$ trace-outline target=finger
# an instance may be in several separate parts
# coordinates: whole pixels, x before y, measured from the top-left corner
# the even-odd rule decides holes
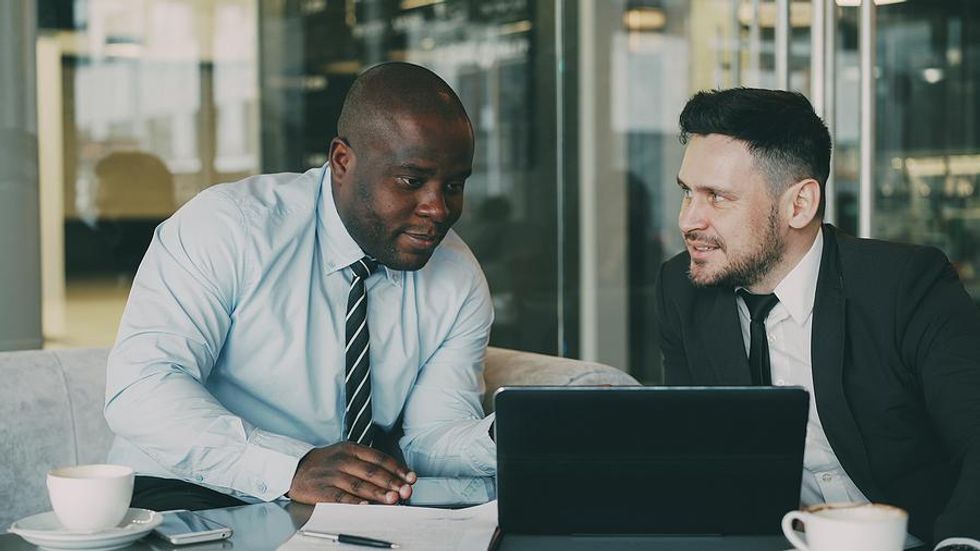
[[[356,496],[359,502],[365,500],[379,503],[390,504],[397,503],[400,493],[396,491],[379,486],[366,479],[344,473],[337,473],[331,480],[332,485],[351,495]]]
[[[317,502],[341,503],[350,504],[357,504],[364,500],[340,488],[332,486],[324,486],[318,493]]]
[[[358,460],[354,460],[340,465],[339,469],[342,473],[358,480],[362,480],[387,492],[401,493],[403,487],[410,486],[397,475],[376,464],[366,462]]]
[[[406,467],[390,456],[374,449],[361,446],[352,446],[351,452],[364,463],[376,466],[397,478],[397,483],[388,485],[389,488],[396,490],[406,483],[413,484],[417,478],[415,474]],[[372,469],[383,475],[384,477],[385,473],[377,469]],[[350,473],[353,474],[361,475],[365,473]]]
[[[404,484],[399,491],[399,495],[402,501],[407,501],[411,497],[413,490],[412,486],[409,484]]]

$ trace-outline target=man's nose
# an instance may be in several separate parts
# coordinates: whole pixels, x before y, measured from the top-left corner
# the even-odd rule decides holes
[[[433,182],[425,186],[420,191],[420,198],[417,210],[418,214],[431,219],[435,222],[440,223],[445,222],[449,216],[449,209],[442,183],[437,182]]]
[[[679,215],[679,228],[684,233],[695,230],[702,230],[707,228],[707,219],[705,205],[694,196],[683,203]]]

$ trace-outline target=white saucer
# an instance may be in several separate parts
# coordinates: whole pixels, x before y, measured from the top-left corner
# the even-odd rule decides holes
[[[116,527],[94,533],[79,532],[66,529],[60,524],[53,511],[37,514],[17,521],[9,528],[9,532],[16,534],[33,544],[50,549],[114,549],[123,547],[147,534],[163,521],[162,514],[148,510],[136,508],[130,508],[121,523]]]

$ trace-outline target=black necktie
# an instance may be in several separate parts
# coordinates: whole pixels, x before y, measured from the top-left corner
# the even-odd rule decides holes
[[[741,288],[738,293],[745,302],[750,313],[750,335],[749,362],[753,384],[757,386],[771,386],[770,361],[765,322],[768,315],[772,309],[779,301],[775,294],[755,295]]]
[[[367,297],[364,282],[377,267],[377,263],[367,256],[349,266],[354,275],[348,301],[346,320],[346,404],[345,417],[346,439],[369,447],[373,443],[374,431],[371,400],[369,334],[366,316],[367,310]]]

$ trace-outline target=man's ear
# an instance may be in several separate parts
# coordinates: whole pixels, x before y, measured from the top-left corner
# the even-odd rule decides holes
[[[330,171],[332,179],[339,181],[345,180],[347,176],[354,168],[356,164],[356,159],[353,150],[343,138],[336,137],[330,142],[329,157]]]
[[[793,229],[801,229],[810,224],[813,219],[817,216],[821,195],[820,184],[815,180],[811,178],[798,182],[790,187],[787,191],[791,204],[789,224]]]

